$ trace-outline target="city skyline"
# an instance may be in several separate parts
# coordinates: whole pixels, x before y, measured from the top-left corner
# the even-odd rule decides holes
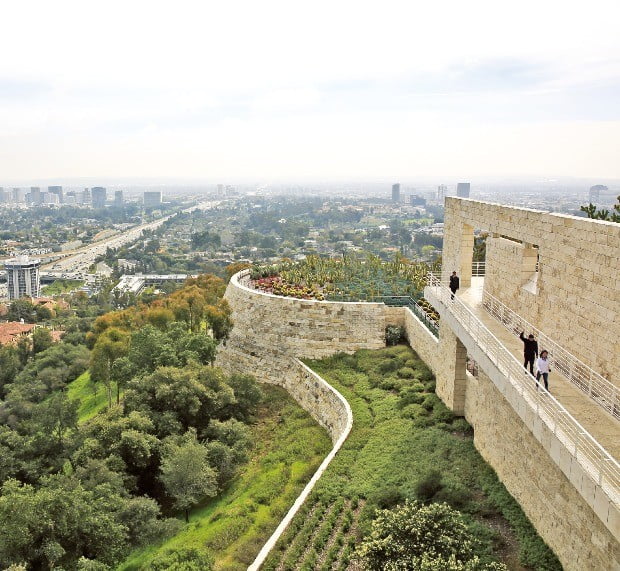
[[[565,4],[524,2],[512,10],[492,2],[455,3],[421,7],[403,2],[385,3],[380,12],[352,3],[316,3],[310,12],[280,1],[229,7],[187,2],[170,11],[152,4],[111,2],[100,12],[76,2],[38,3],[35,17],[31,6],[13,5],[7,8],[5,42],[20,47],[0,64],[1,169],[5,180],[80,177],[282,178],[389,177],[395,181],[430,176],[471,179],[477,176],[564,176],[595,179],[620,179],[617,137],[620,115],[616,102],[620,89],[620,39],[615,31],[614,2],[596,1],[586,11]],[[104,31],[115,41],[96,41],[96,30]],[[29,29],[28,42],[23,42],[23,29]]]

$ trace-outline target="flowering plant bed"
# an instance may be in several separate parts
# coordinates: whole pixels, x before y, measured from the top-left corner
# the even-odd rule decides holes
[[[258,290],[273,294],[304,299],[339,301],[372,301],[385,296],[394,297],[405,296],[417,299],[421,297],[428,272],[437,270],[440,264],[411,261],[399,255],[393,261],[385,262],[376,256],[369,255],[364,259],[349,257],[327,259],[312,255],[300,262],[285,261],[281,263],[267,266],[255,266],[250,269],[251,286]]]

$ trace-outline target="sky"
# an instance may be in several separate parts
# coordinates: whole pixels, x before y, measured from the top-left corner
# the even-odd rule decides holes
[[[105,2],[25,1],[3,4],[0,67],[0,182],[69,177],[144,177],[189,178],[221,182],[255,178],[263,180],[386,177],[396,180],[416,177],[551,176],[620,179],[620,36],[617,25],[620,9],[617,0],[467,1],[354,1],[176,1],[109,0]]]

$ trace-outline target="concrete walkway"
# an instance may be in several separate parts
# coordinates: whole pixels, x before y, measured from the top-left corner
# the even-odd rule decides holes
[[[549,391],[588,432],[616,459],[620,459],[620,423],[573,385],[563,376],[553,368],[549,376]],[[458,297],[469,307],[472,312],[519,361],[523,363],[523,344],[519,337],[512,334],[482,307],[482,294],[484,278],[480,277],[472,277],[472,287],[459,290]]]

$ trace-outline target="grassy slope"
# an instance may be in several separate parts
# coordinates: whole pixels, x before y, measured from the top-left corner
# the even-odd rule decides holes
[[[79,400],[78,417],[79,422],[85,422],[106,408],[107,402],[106,394],[104,389],[99,387],[95,393],[91,384],[89,371],[86,371],[68,385],[68,395],[71,400]]]
[[[217,569],[236,570],[246,569],[275,528],[331,447],[331,443],[325,431],[318,426],[307,413],[300,408],[283,389],[266,385],[266,398],[258,416],[258,422],[252,426],[255,444],[250,462],[223,495],[194,509],[191,514],[190,523],[177,535],[161,544],[134,552],[118,569],[127,570],[148,569],[149,561],[158,551],[186,547],[208,547],[215,553]]]
[[[358,523],[363,534],[368,531],[369,521],[377,505],[387,507],[400,502],[407,497],[416,497],[419,483],[426,479],[441,482],[440,489],[432,498],[436,501],[445,501],[469,516],[476,534],[487,544],[485,559],[498,557],[512,563],[505,555],[506,544],[486,523],[506,517],[514,531],[510,536],[519,538],[517,549],[522,563],[536,569],[556,570],[561,568],[555,557],[542,541],[524,515],[522,511],[475,449],[469,425],[462,419],[455,419],[434,393],[434,382],[426,366],[408,347],[399,346],[377,351],[360,351],[355,356],[341,355],[307,363],[344,395],[352,406],[354,417],[353,432],[318,484],[309,501],[317,506],[329,506],[341,498],[355,502],[358,497],[367,502]],[[308,567],[308,557],[291,565],[291,550],[298,528],[303,534],[303,518],[298,518],[268,560],[265,569],[276,569],[284,558],[291,569]],[[348,534],[349,553],[359,539]],[[340,555],[338,568],[347,569],[346,556]],[[433,471],[438,471],[440,476],[429,476]],[[410,402],[404,406],[401,397]]]

